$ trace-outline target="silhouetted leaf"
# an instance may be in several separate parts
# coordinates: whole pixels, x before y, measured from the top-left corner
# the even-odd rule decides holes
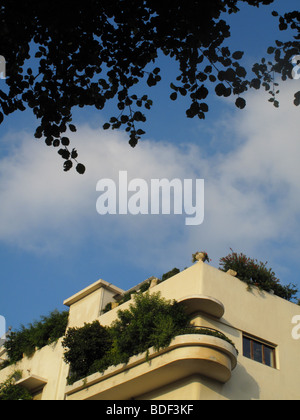
[[[70,131],[75,132],[77,131],[76,126],[72,124],[69,124],[69,127]]]
[[[54,139],[50,136],[51,137],[47,137],[45,141],[46,145],[48,146],[52,146],[53,140]]]
[[[78,153],[77,153],[76,149],[73,149],[71,153],[71,157],[72,159],[76,159],[78,157]]]
[[[204,112],[208,112],[209,110],[209,108],[207,104],[205,103],[201,103],[200,106],[200,110]]]
[[[60,140],[56,139],[53,141],[53,146],[55,147],[59,147],[60,145]]]
[[[63,146],[67,146],[71,143],[70,142],[69,138],[66,137],[62,137],[61,139],[61,143]]]
[[[299,90],[296,94],[295,92],[294,99],[295,97],[294,101],[294,103],[297,107],[298,106],[300,105],[300,92]]]
[[[135,148],[138,142],[138,137],[137,139],[136,135],[132,134],[131,133],[129,143],[132,148]]]
[[[252,80],[250,84],[250,86],[256,89],[259,89],[261,85],[261,81],[257,78],[256,78]]]
[[[245,99],[239,97],[239,99],[238,97],[235,103],[236,105],[239,109],[244,109],[246,105],[246,103]]]
[[[78,163],[76,167],[76,171],[80,174],[84,174],[86,170],[85,166],[82,164]]]
[[[138,129],[137,131],[137,135],[140,135],[138,136],[145,134],[145,131],[141,129]]]
[[[241,51],[237,51],[233,53],[232,56],[235,60],[239,60],[242,59],[242,58],[244,54],[245,53]]]
[[[73,166],[73,162],[70,160],[68,160],[64,162],[64,171],[66,172],[70,170]]]
[[[68,160],[70,157],[70,152],[66,149],[61,149],[58,151],[58,155],[59,154],[61,155],[63,159]]]

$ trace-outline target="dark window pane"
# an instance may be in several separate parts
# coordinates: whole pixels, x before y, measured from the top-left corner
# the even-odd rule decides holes
[[[243,337],[243,355],[246,357],[251,358],[251,340],[249,338],[245,337]]]
[[[262,344],[261,344],[257,342],[253,341],[253,359],[258,362],[263,363],[262,350]]]
[[[273,356],[273,349],[269,347],[265,346],[264,347],[264,358],[265,364],[271,367],[274,367]]]
[[[251,359],[271,367],[275,368],[275,352],[274,348],[264,344],[249,337],[243,336],[243,356]]]

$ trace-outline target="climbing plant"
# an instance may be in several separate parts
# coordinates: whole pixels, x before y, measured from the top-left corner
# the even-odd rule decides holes
[[[11,400],[32,400],[32,395],[24,388],[18,385],[16,385],[16,381],[21,378],[22,374],[18,371],[17,371],[12,374],[2,383],[0,383],[0,401]]]

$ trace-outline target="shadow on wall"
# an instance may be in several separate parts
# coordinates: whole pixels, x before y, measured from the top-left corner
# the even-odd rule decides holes
[[[224,398],[230,400],[260,400],[260,389],[257,382],[255,380],[247,371],[242,365],[238,364],[236,368],[232,373],[232,378],[225,384],[219,384],[212,380],[211,379],[202,377],[201,380],[203,386],[203,390],[201,392],[201,399],[206,400],[215,399],[216,393],[222,395],[222,399]]]

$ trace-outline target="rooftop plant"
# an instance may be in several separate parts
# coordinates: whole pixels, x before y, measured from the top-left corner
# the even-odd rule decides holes
[[[125,293],[122,297],[118,302],[119,306],[120,305],[130,300],[131,300],[132,296],[138,293],[144,293],[150,288],[151,280],[150,278],[149,280],[144,282],[141,286],[139,290],[133,290]],[[181,271],[177,268],[173,268],[173,269],[166,273],[165,272],[159,280],[159,284],[165,281],[179,273]],[[112,302],[109,302],[105,307],[103,311],[105,313],[111,310],[112,308]]]
[[[274,292],[274,294],[289,301],[293,300],[299,292],[294,284],[282,285],[271,268],[267,267],[267,262],[264,263],[255,259],[249,258],[242,253],[238,254],[231,249],[231,253],[220,259],[220,269],[226,272],[230,269],[236,271],[238,278],[248,284],[249,287],[256,286],[268,292]]]
[[[170,271],[162,275],[162,276],[161,280],[162,282],[167,280],[167,279],[171,278],[181,272],[180,271],[179,269],[175,267],[176,268],[174,268]]]

